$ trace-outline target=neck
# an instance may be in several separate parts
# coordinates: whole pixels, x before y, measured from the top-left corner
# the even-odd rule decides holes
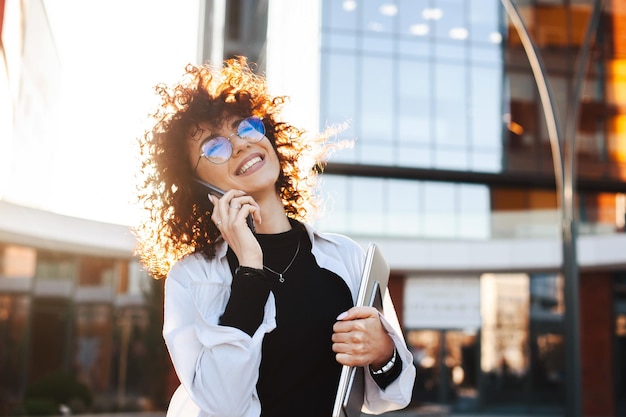
[[[288,219],[280,198],[276,193],[266,198],[255,198],[261,209],[262,223],[255,225],[257,233],[268,234],[273,234],[285,232],[291,229],[291,225]]]

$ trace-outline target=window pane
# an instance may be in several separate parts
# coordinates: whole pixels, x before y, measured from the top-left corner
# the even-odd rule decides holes
[[[504,11],[502,9],[500,1],[470,1],[466,3],[469,11],[469,32],[470,38],[473,42],[482,43],[488,43],[499,44],[502,38],[500,31],[501,22]]]
[[[454,213],[454,209],[456,205],[455,196],[455,184],[447,183],[426,182],[424,185],[424,197],[423,195],[424,207],[423,221],[424,227],[424,236],[436,238],[447,237],[454,237],[455,234],[456,224]]]
[[[435,65],[435,116],[436,124],[435,128],[437,144],[451,144],[464,145],[467,143],[466,136],[467,127],[466,118],[466,80],[465,70],[463,66],[439,63]]]
[[[436,0],[434,2],[437,12],[431,15],[435,23],[435,32],[438,40],[450,40],[458,42],[465,40],[469,33],[467,29],[465,18],[466,0]]]
[[[356,30],[357,26],[357,17],[358,13],[356,0],[350,1],[324,0],[323,9],[325,12],[323,20],[324,26],[335,29],[339,29]]]
[[[429,8],[429,0],[398,0],[397,2],[399,7],[397,32],[404,36],[427,38],[431,32],[431,24],[432,20],[426,18],[429,16],[423,12]]]
[[[389,209],[386,214],[387,230],[389,234],[397,236],[416,236],[421,233],[420,222],[420,198],[421,188],[420,183],[416,181],[400,180],[392,180],[387,182],[388,190]]]
[[[350,182],[350,191],[351,193],[349,222],[351,230],[369,234],[384,234],[385,228],[382,214],[386,203],[385,182],[381,179],[359,178],[352,178]]]
[[[395,25],[395,18],[398,12],[398,9],[396,5],[388,0],[367,0],[360,3],[363,8],[363,21],[362,28],[367,31],[376,32],[391,33]]]
[[[348,225],[348,206],[349,194],[348,177],[332,175],[323,175],[323,179],[321,187],[320,198],[321,200],[319,218],[317,222],[318,226],[323,230],[345,233],[349,230]]]
[[[481,150],[490,149],[500,150],[502,146],[501,136],[503,127],[502,108],[502,92],[503,76],[502,69],[498,67],[483,67],[473,66],[471,73],[471,87],[470,108],[471,132],[472,138],[471,142],[474,149],[480,148]]]
[[[429,143],[431,134],[430,129],[430,90],[430,65],[426,62],[401,61],[398,70],[398,141],[402,142],[423,143]]]
[[[490,196],[488,187],[481,185],[471,185],[465,184],[459,186],[459,225],[458,236],[462,238],[478,238],[485,239],[490,237]]]

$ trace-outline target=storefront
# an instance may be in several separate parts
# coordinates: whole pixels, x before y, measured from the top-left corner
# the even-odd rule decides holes
[[[565,365],[563,279],[557,272],[535,272],[531,273],[488,273],[477,275],[408,275],[405,282],[403,300],[403,320],[408,343],[414,355],[415,364],[418,370],[413,399],[414,404],[436,403],[449,406],[456,411],[476,411],[480,410],[542,414],[562,414],[565,401]],[[581,333],[583,400],[584,415],[626,415],[626,272],[581,272]]]

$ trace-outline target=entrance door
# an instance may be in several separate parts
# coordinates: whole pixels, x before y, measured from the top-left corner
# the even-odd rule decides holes
[[[412,350],[417,371],[417,376],[414,389],[413,402],[417,404],[429,403],[450,404],[454,409],[472,410],[478,406],[478,392],[477,388],[478,368],[478,339],[476,331],[443,330],[414,330],[409,332],[407,338],[409,346]]]

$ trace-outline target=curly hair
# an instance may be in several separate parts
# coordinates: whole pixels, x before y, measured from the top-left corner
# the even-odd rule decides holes
[[[277,153],[281,168],[276,187],[288,216],[303,221],[316,206],[313,196],[317,178],[316,173],[321,172],[320,154],[318,145],[325,141],[327,134],[308,136],[306,132],[280,120],[280,112],[287,99],[286,95],[274,97],[269,94],[264,77],[256,75],[244,57],[226,60],[220,70],[207,65],[187,65],[180,81],[171,87],[161,84],[154,87],[161,102],[151,117],[155,124],[139,138],[139,155],[141,159],[136,195],[144,216],[133,230],[137,240],[137,253],[143,265],[154,278],[164,278],[173,264],[187,254],[200,253],[208,259],[215,257],[215,246],[220,233],[210,218],[211,206],[205,191],[193,180],[194,170],[190,167],[186,142],[193,131],[203,122],[217,124],[231,116],[246,117],[253,115],[262,119],[266,129],[266,136]],[[309,166],[303,166],[303,161],[309,161]],[[301,158],[308,154],[311,158]]]

